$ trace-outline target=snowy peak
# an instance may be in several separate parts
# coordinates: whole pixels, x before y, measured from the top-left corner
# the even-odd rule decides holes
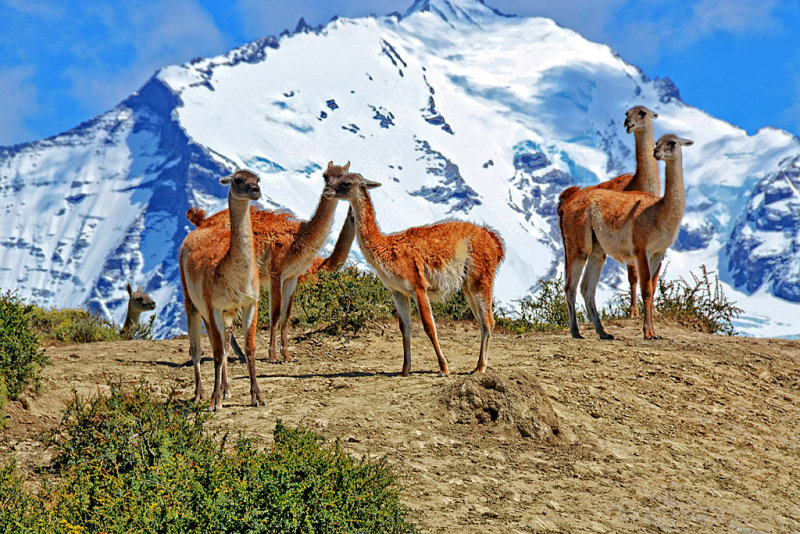
[[[483,0],[416,0],[402,17],[407,18],[416,13],[432,13],[448,23],[465,23],[478,25],[482,22],[495,20],[499,17],[511,17],[515,15],[507,15],[492,7],[486,5]]]
[[[800,335],[800,210],[800,139],[767,127],[753,136],[680,101],[680,92],[667,78],[648,78],[609,49],[543,18],[508,18],[479,0],[417,0],[403,17],[337,19],[318,29],[299,21],[295,32],[259,39],[221,55],[166,67],[116,108],[54,138],[0,150],[0,288],[14,288],[40,306],[86,306],[120,322],[125,315],[125,284],[140,285],[158,302],[158,336],[177,334],[186,328],[176,254],[191,226],[183,214],[193,205],[212,213],[226,206],[226,192],[216,179],[236,168],[251,168],[263,180],[261,205],[309,218],[322,192],[322,164],[350,160],[357,171],[384,184],[373,196],[382,229],[391,232],[452,217],[495,227],[507,243],[507,256],[495,283],[495,299],[508,310],[540,280],[563,270],[563,253],[555,209],[559,193],[568,186],[594,184],[635,168],[634,143],[621,124],[626,108],[639,103],[659,112],[654,134],[673,133],[696,140],[694,149],[685,153],[686,210],[677,244],[668,251],[669,277],[688,276],[702,265],[721,274],[726,292],[745,310],[748,323],[737,326],[743,333],[761,335]],[[604,301],[625,285],[623,266],[609,259],[604,268],[599,298]],[[355,246],[349,260],[365,268],[363,256]],[[341,227],[346,209],[340,205],[334,227]],[[333,231],[321,254],[329,254],[336,237]]]

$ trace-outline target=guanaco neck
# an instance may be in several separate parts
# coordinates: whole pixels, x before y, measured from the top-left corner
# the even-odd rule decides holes
[[[682,157],[679,151],[674,160],[665,160],[665,186],[664,197],[658,201],[660,212],[658,219],[664,224],[670,227],[679,224],[684,212],[685,202],[683,177],[682,174]]]
[[[131,300],[128,307],[126,317],[121,331],[127,331],[134,327],[134,325],[138,323],[138,320],[142,310],[138,309],[133,306],[133,300]]]
[[[320,248],[327,237],[334,218],[335,210],[337,203],[337,199],[330,199],[322,195],[314,213],[310,219],[301,223],[299,232],[300,240],[302,244],[301,248],[303,251],[312,250],[315,252]]]
[[[353,221],[348,214],[331,255],[322,263],[325,267],[333,269],[344,263],[348,256],[355,234],[355,226]]]
[[[237,261],[243,259],[252,258],[254,255],[254,242],[249,205],[250,203],[248,199],[236,199],[229,193],[228,199],[230,218],[230,247],[227,254],[229,261]]]
[[[375,217],[374,210],[369,193],[363,188],[358,195],[350,200],[354,214],[356,235],[360,248],[365,252],[375,250],[380,247],[386,238],[379,230]]]
[[[658,166],[657,160],[653,157],[654,149],[654,144],[652,128],[652,123],[648,128],[634,131],[635,143],[636,169],[633,180],[627,189],[635,191],[643,191],[658,196],[659,193]]]

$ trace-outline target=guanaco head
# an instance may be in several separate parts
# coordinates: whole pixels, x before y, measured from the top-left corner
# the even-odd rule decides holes
[[[641,105],[637,105],[632,107],[626,111],[626,117],[624,123],[627,133],[644,130],[652,126],[651,119],[653,118],[657,118],[658,114]]]
[[[156,308],[156,304],[152,298],[143,292],[140,285],[136,291],[133,291],[131,284],[127,284],[127,291],[130,297],[130,302],[129,306],[135,311],[141,312],[154,310]]]
[[[238,170],[233,174],[220,179],[221,185],[230,185],[230,189],[229,193],[234,198],[240,200],[256,200],[260,198],[261,194],[259,184],[259,178],[253,173],[247,170]]]
[[[380,186],[380,183],[365,179],[360,174],[354,173],[348,173],[338,181],[335,185],[330,188],[331,198],[343,199],[348,200],[357,197],[362,190],[371,189]]]
[[[323,175],[325,182],[325,186],[323,192],[323,197],[330,199],[334,198],[336,185],[343,177],[347,175],[350,165],[349,161],[343,166],[334,165],[332,161],[329,161],[326,169]]]
[[[655,159],[667,161],[679,158],[681,154],[681,146],[689,146],[694,143],[692,140],[684,139],[672,134],[665,134],[656,143],[654,151],[654,155]]]

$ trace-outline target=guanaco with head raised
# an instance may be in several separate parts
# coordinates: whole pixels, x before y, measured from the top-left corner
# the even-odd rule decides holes
[[[246,356],[250,378],[251,404],[263,404],[255,370],[255,338],[259,283],[249,205],[251,200],[257,200],[261,194],[257,176],[250,171],[240,170],[220,180],[222,185],[229,185],[228,200],[230,216],[229,227],[204,226],[191,231],[180,246],[179,264],[184,293],[191,354],[194,364],[196,388],[195,399],[200,401],[204,394],[200,378],[201,334],[201,321],[205,322],[213,353],[215,376],[212,403],[213,410],[221,409],[223,396],[228,397],[226,338],[225,323],[241,308],[243,327],[246,334]]]
[[[139,318],[142,312],[155,310],[156,306],[155,301],[148,295],[143,292],[140,285],[135,292],[128,283],[126,289],[129,295],[129,302],[126,317],[121,330],[122,336],[130,335],[138,323]]]
[[[572,186],[561,192],[557,210],[560,228],[565,204],[595,189],[605,189],[615,191],[635,191],[646,192],[657,196],[660,192],[657,161],[653,155],[654,143],[652,119],[658,118],[658,114],[641,105],[631,107],[626,111],[624,123],[627,133],[634,133],[636,169],[634,173],[626,173],[604,182],[581,189],[577,186]],[[627,270],[630,292],[630,315],[637,318],[639,314],[636,294],[638,275],[635,265],[629,263]],[[656,269],[655,277],[657,278],[660,265]]]
[[[677,237],[685,206],[681,147],[692,145],[692,141],[669,134],[661,137],[655,145],[654,158],[666,161],[665,189],[663,198],[644,192],[624,192],[596,189],[564,205],[562,226],[565,248],[566,291],[569,314],[570,331],[573,337],[580,338],[575,311],[575,300],[578,282],[583,271],[581,289],[589,317],[601,339],[614,339],[604,329],[595,305],[596,286],[607,254],[626,264],[635,264],[639,273],[644,312],[643,334],[645,339],[656,339],[652,321],[653,310],[652,301],[658,268],[667,249]]]

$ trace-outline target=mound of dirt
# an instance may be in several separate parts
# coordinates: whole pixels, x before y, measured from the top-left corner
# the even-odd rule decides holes
[[[446,406],[450,422],[473,425],[493,425],[503,429],[515,429],[522,437],[551,442],[559,441],[561,436],[561,424],[541,386],[533,377],[524,372],[507,375],[491,371],[484,374],[471,375],[460,379],[443,393],[443,401]]]

